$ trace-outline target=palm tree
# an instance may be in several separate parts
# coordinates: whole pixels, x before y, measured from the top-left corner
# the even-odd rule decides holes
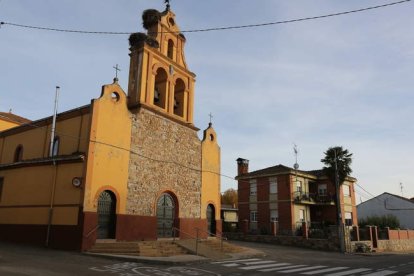
[[[342,146],[338,146],[334,147],[331,147],[324,153],[326,157],[320,160],[326,165],[323,170],[329,179],[334,183],[340,186],[344,181],[352,172],[350,166],[352,162],[352,154],[347,149],[343,149]],[[336,182],[336,171],[338,176],[338,182]]]
[[[343,230],[342,223],[342,218],[339,193],[340,187],[348,175],[349,176],[351,174],[352,170],[350,166],[352,162],[352,153],[349,153],[348,150],[344,149],[340,146],[336,146],[328,149],[325,153],[325,158],[320,160],[326,165],[323,170],[332,183],[335,183],[336,191],[336,202],[337,214],[338,230],[338,234],[340,245],[341,252],[345,252],[345,243]]]

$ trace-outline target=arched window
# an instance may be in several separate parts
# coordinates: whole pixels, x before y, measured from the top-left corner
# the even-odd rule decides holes
[[[59,153],[60,138],[59,137],[55,137],[53,143],[52,153],[51,156],[57,156]]]
[[[174,44],[173,40],[169,39],[168,42],[167,56],[171,59],[174,59]]]
[[[22,145],[18,145],[15,151],[14,160],[14,162],[19,162],[23,160],[23,147]]]
[[[179,116],[184,117],[184,106],[185,84],[183,80],[181,79],[177,79],[174,89],[174,114]]]
[[[154,91],[154,97],[153,104],[161,108],[165,109],[166,107],[167,97],[166,99],[167,91],[167,81],[168,77],[166,71],[162,68],[158,68],[155,78]]]

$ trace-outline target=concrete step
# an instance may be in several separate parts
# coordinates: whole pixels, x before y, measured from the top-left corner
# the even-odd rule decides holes
[[[167,256],[179,255],[188,254],[187,250],[184,249],[171,241],[144,241],[139,243],[139,251],[141,256],[158,256],[162,257]]]
[[[221,242],[220,240],[216,239],[209,239],[201,242],[212,249],[223,252],[224,253],[238,253],[244,251],[244,249],[240,247],[233,245],[226,241]]]

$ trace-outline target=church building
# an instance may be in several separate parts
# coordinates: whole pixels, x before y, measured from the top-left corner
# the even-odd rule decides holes
[[[191,238],[198,233],[203,237],[221,232],[220,207],[220,148],[217,142],[217,135],[211,123],[204,131],[202,140],[196,135],[199,130],[194,124],[195,74],[190,71],[185,60],[184,49],[186,39],[177,25],[175,15],[167,5],[166,11],[146,10],[143,14],[143,25],[148,33],[135,33],[130,36],[130,62],[128,92],[124,92],[115,78],[113,83],[103,86],[100,97],[92,100],[90,104],[57,114],[54,134],[52,138],[53,116],[34,121],[27,120],[15,125],[7,124],[5,116],[0,116],[0,126],[4,126],[0,134],[0,239],[4,240],[46,245],[51,247],[80,250],[88,250],[99,239],[114,239],[118,241],[138,241],[172,237]]]

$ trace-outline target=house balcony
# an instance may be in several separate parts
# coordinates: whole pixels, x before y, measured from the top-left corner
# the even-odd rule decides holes
[[[301,204],[314,205],[335,205],[334,197],[333,195],[321,194],[313,193],[297,192],[292,193],[292,197],[295,203]]]

